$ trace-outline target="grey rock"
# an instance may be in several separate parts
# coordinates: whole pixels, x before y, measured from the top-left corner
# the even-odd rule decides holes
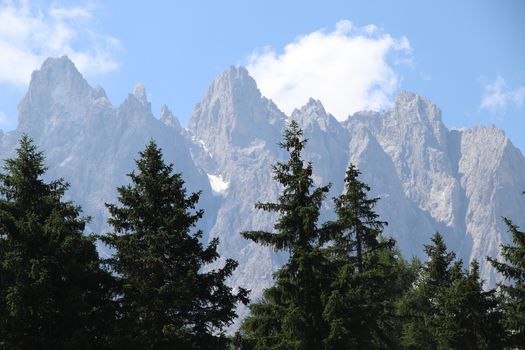
[[[289,120],[297,120],[309,140],[303,156],[313,164],[315,185],[331,184],[331,190],[323,207],[320,222],[333,218],[331,197],[342,194],[345,171],[351,161],[362,171],[361,179],[372,187],[371,196],[381,197],[376,208],[381,218],[389,223],[384,232],[396,239],[406,257],[414,255],[424,257],[423,247],[435,231],[441,231],[448,244],[465,262],[478,258],[487,286],[493,286],[498,279],[484,256],[499,256],[499,245],[511,240],[500,217],[508,216],[524,228],[525,198],[519,194],[525,189],[525,159],[499,128],[478,126],[468,129],[448,130],[443,123],[440,109],[425,98],[409,92],[400,93],[393,108],[383,112],[365,111],[356,113],[341,123],[326,111],[320,101],[310,99],[307,104],[286,117],[271,100],[262,96],[255,82],[243,67],[230,67],[212,82],[201,102],[197,103],[186,130],[166,105],[161,108],[159,120],[153,116],[144,86],[139,84],[120,106],[114,107],[101,87],[91,88],[67,57],[48,59],[33,75],[28,91],[19,105],[19,126],[12,132],[0,134],[0,157],[11,157],[22,132],[31,136],[46,154],[50,178],[63,177],[72,184],[67,195],[93,217],[89,229],[95,232],[107,232],[105,202],[116,202],[116,187],[128,182],[126,174],[134,169],[134,159],[152,138],[163,148],[166,161],[174,163],[175,170],[181,172],[190,191],[203,190],[199,205],[207,212],[201,226],[207,234],[204,240],[220,237],[221,265],[225,258],[235,258],[240,264],[230,281],[233,286],[242,286],[252,290],[252,300],[256,300],[272,282],[272,275],[287,257],[243,239],[239,233],[245,230],[272,230],[276,216],[254,209],[255,202],[276,201],[282,188],[273,180],[272,165],[287,156],[277,145]],[[246,308],[239,308],[241,318],[246,314]],[[102,253],[111,253],[101,246]]]

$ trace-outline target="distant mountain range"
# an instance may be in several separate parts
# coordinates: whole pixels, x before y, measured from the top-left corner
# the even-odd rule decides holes
[[[19,126],[13,131],[0,135],[0,155],[2,159],[12,156],[20,135],[24,132],[34,139],[47,158],[48,178],[62,177],[72,184],[67,196],[83,207],[85,214],[93,217],[89,230],[96,232],[107,232],[105,202],[116,202],[116,187],[128,182],[126,175],[134,169],[134,160],[150,139],[154,139],[163,150],[166,161],[174,163],[176,171],[182,172],[189,191],[203,190],[200,205],[206,212],[201,224],[207,234],[205,238],[220,237],[220,255],[238,260],[240,264],[231,282],[252,289],[252,298],[257,298],[272,281],[272,274],[286,258],[244,239],[238,233],[243,230],[272,229],[275,217],[254,209],[254,202],[276,200],[280,189],[272,177],[271,165],[287,156],[277,145],[289,120],[297,120],[309,140],[304,156],[313,162],[315,182],[319,185],[332,183],[330,198],[342,193],[344,172],[350,161],[362,170],[362,179],[372,187],[372,195],[381,197],[376,210],[387,223],[386,233],[394,237],[406,257],[423,255],[423,247],[435,231],[441,231],[450,248],[466,261],[476,258],[480,261],[482,277],[492,286],[497,278],[485,260],[486,255],[498,256],[500,244],[510,239],[501,218],[506,215],[525,228],[525,198],[520,194],[525,188],[525,158],[500,129],[493,126],[477,126],[468,129],[450,130],[443,124],[439,108],[427,99],[409,92],[400,92],[393,108],[384,112],[363,111],[351,115],[345,122],[339,122],[325,110],[321,102],[313,99],[287,117],[271,100],[262,96],[255,82],[244,67],[230,67],[212,82],[201,102],[196,105],[186,129],[166,106],[161,109],[159,120],[153,116],[143,85],[138,85],[119,107],[112,106],[102,88],[90,86],[67,57],[46,59],[40,70],[34,72],[27,92],[19,105]],[[331,200],[327,200],[323,210],[322,221],[331,217]],[[108,253],[103,246],[101,252]]]

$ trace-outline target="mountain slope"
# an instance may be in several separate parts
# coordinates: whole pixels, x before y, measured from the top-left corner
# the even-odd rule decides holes
[[[129,94],[125,101],[115,109],[108,100],[103,89],[90,87],[70,60],[66,57],[46,59],[40,70],[34,72],[27,92],[19,105],[19,125],[15,130],[5,135],[1,141],[0,155],[2,159],[12,155],[20,135],[24,133],[30,136],[45,153],[49,170],[47,174],[50,178],[64,177],[71,184],[71,188],[67,195],[84,208],[85,213],[94,217],[89,228],[96,232],[102,232],[107,229],[105,202],[114,202],[116,198],[116,187],[128,183],[126,175],[135,168],[134,160],[150,139],[154,139],[162,147],[167,161],[175,163],[175,170],[183,173],[190,188],[194,190],[201,189],[207,194],[203,199],[207,207],[211,207],[210,187],[205,174],[195,166],[192,160],[186,138],[177,129],[167,126],[152,115],[151,109],[143,86],[137,85],[133,94]]]
[[[287,117],[271,100],[264,98],[246,69],[239,67],[230,67],[213,81],[201,101],[196,106],[186,129],[182,128],[178,120],[166,106],[161,109],[159,120],[154,117],[143,86],[138,85],[120,106],[113,107],[103,89],[90,87],[67,57],[49,59],[34,73],[27,93],[19,105],[19,127],[8,134],[0,133],[1,159],[11,156],[21,133],[28,133],[46,153],[50,178],[63,177],[72,184],[68,196],[84,208],[84,212],[94,217],[89,229],[98,232],[107,231],[105,202],[115,202],[117,186],[127,183],[126,174],[134,169],[133,159],[152,137],[163,149],[166,160],[175,164],[176,171],[182,172],[190,190],[203,190],[200,206],[207,211],[202,225],[209,236],[221,238],[220,255],[238,260],[240,264],[230,283],[252,289],[252,298],[257,298],[265,287],[272,283],[272,274],[286,258],[243,239],[238,233],[243,230],[262,229],[271,230],[275,217],[254,209],[255,202],[276,200],[280,189],[273,179],[271,166],[286,156],[278,144],[289,119],[297,120],[309,140],[303,156],[314,165],[314,178],[317,185],[332,184],[330,197],[342,193],[344,172],[350,161],[362,170],[362,179],[371,186],[373,196],[381,197],[377,209],[383,219],[389,222],[386,233],[396,238],[405,256],[422,255],[422,246],[436,230],[442,232],[448,244],[463,260],[480,259],[482,275],[492,286],[496,277],[483,258],[487,255],[497,256],[500,243],[508,242],[509,236],[500,219],[503,215],[525,228],[525,201],[520,194],[525,188],[525,159],[500,130],[494,127],[475,127],[470,129],[450,130],[442,123],[440,109],[427,99],[408,92],[399,95],[393,108],[384,112],[358,112],[341,124],[325,110],[321,102],[313,99]],[[331,217],[331,198],[323,207],[322,221]]]

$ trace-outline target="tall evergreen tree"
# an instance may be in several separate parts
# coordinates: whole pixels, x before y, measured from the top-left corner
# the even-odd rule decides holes
[[[325,341],[327,348],[332,349],[353,348],[358,349],[391,348],[393,342],[390,336],[389,328],[393,326],[395,293],[402,292],[395,288],[398,281],[398,276],[401,272],[394,249],[394,242],[381,236],[382,229],[386,223],[379,220],[378,214],[373,210],[379,198],[367,198],[370,187],[358,179],[360,172],[352,163],[347,170],[345,178],[345,193],[334,199],[337,221],[327,223],[325,226],[330,233],[331,243],[326,250],[331,264],[330,274],[332,281],[325,305],[324,315],[330,327],[330,332]]]
[[[503,349],[503,330],[501,326],[501,313],[498,306],[498,300],[495,294],[495,290],[484,291],[482,281],[479,275],[479,264],[475,259],[471,264],[471,270],[463,273],[461,262],[456,262],[451,271],[451,284],[448,288],[441,290],[436,299],[436,313],[432,323],[432,333],[439,349],[487,349]]]
[[[271,212],[276,212],[280,215],[275,225],[275,232],[251,231],[241,233],[244,237],[258,243],[272,247],[276,250],[287,251],[290,255],[288,261],[275,275],[275,285],[265,291],[262,300],[250,306],[251,315],[247,317],[242,326],[242,332],[255,349],[286,349],[317,350],[322,348],[322,340],[325,329],[322,313],[321,293],[325,287],[323,283],[326,273],[326,263],[321,249],[322,243],[322,231],[317,224],[321,205],[330,187],[313,188],[312,171],[311,163],[306,164],[301,157],[306,141],[302,136],[302,132],[296,122],[292,121],[284,135],[284,140],[279,146],[289,152],[289,160],[284,163],[278,162],[274,167],[274,178],[284,187],[277,203],[257,203],[256,208]]]
[[[223,267],[205,272],[203,268],[219,259],[217,251],[218,239],[213,239],[206,248],[200,242],[203,232],[194,228],[204,211],[195,209],[200,193],[187,194],[181,174],[173,172],[173,166],[164,164],[161,151],[152,140],[136,161],[138,173],[130,173],[131,184],[118,188],[120,206],[107,204],[110,214],[109,223],[115,231],[102,238],[116,253],[108,261],[109,266],[117,274],[121,289],[120,347],[128,349],[219,349],[227,347],[223,331],[236,317],[236,306],[238,302],[247,303],[247,291],[241,288],[236,294],[225,282],[237,266],[237,262],[227,258]]]
[[[408,292],[403,298],[399,305],[399,314],[405,321],[403,325],[403,332],[401,338],[401,344],[404,349],[436,349],[437,345],[433,335],[434,317],[436,313],[437,297],[439,293],[451,285],[451,266],[455,258],[455,254],[448,251],[446,246],[440,233],[436,232],[431,240],[432,244],[423,246],[427,255],[427,260],[423,266],[413,289]]]
[[[0,349],[104,349],[108,344],[108,333],[112,316],[111,299],[111,275],[101,268],[93,238],[82,235],[88,218],[80,217],[81,209],[62,198],[69,186],[62,179],[47,183],[42,178],[46,170],[43,156],[27,136],[22,136],[15,158],[5,160],[4,172],[0,177]]]
[[[345,187],[345,192],[338,197],[334,198],[335,209],[338,219],[334,222],[327,223],[326,226],[330,228],[334,244],[331,250],[335,258],[342,261],[345,264],[351,260],[357,272],[362,273],[368,266],[366,266],[366,256],[383,246],[379,241],[383,228],[387,223],[379,220],[379,215],[373,210],[379,198],[368,198],[369,186],[358,179],[361,173],[354,164],[350,164],[346,172],[344,181]]]
[[[503,306],[505,314],[505,325],[508,332],[508,346],[514,348],[525,349],[525,232],[523,231],[508,218],[504,218],[504,221],[512,235],[512,244],[501,245],[501,254],[506,262],[501,262],[495,259],[489,257],[487,258],[498,272],[502,274],[509,284],[499,284],[503,294],[504,302]]]
[[[501,325],[501,314],[499,306],[499,301],[494,290],[485,291],[479,275],[479,266],[476,260],[472,262],[470,271],[463,271],[463,265],[461,260],[455,262],[455,254],[448,251],[441,235],[437,232],[432,238],[432,244],[424,246],[428,257],[411,291],[405,295],[400,303],[399,313],[404,320],[401,342],[402,347],[406,349],[501,349],[503,333]]]

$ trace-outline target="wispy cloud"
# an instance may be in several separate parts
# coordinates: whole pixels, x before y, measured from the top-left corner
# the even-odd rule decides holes
[[[288,44],[280,55],[272,48],[267,48],[261,52],[256,52],[249,57],[248,69],[257,82],[263,94],[274,100],[283,111],[288,113],[305,103],[309,97],[320,99],[328,111],[342,121],[350,114],[360,110],[369,109],[378,110],[391,105],[392,95],[399,86],[401,78],[393,69],[395,64],[411,65],[411,48],[407,37],[395,38],[374,25],[355,27],[350,21],[344,20],[337,23],[334,31],[321,30],[299,37],[293,42]]]
[[[97,32],[92,7],[88,5],[81,7],[67,7],[54,3],[48,9],[37,8],[28,1],[18,1],[0,0],[0,82],[23,86],[28,83],[32,71],[38,68],[44,59],[50,56],[68,55],[75,63],[80,71],[85,74],[93,74],[104,73],[117,69],[118,65],[116,54],[120,48],[119,39]]]
[[[495,80],[484,84],[484,93],[481,101],[479,105],[479,110],[486,110],[493,113],[502,113],[506,111],[509,106],[522,107],[525,101],[525,86],[520,86],[515,89],[509,89],[505,80],[502,76],[498,75]]]

